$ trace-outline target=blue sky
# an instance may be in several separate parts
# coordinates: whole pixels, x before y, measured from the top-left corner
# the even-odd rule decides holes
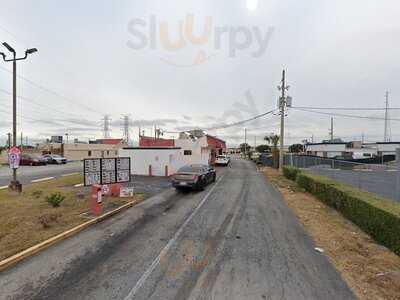
[[[22,54],[26,48],[37,47],[39,52],[18,65],[18,74],[35,83],[19,78],[18,85],[20,111],[19,128],[34,141],[56,134],[65,134],[82,139],[101,137],[101,120],[103,114],[110,114],[113,120],[112,135],[118,137],[122,135],[119,122],[122,114],[130,114],[134,123],[131,134],[136,137],[139,124],[150,133],[152,124],[171,130],[195,127],[206,127],[225,122],[233,122],[275,108],[282,68],[286,68],[295,106],[324,106],[383,107],[385,90],[390,90],[391,106],[399,106],[397,84],[400,73],[399,41],[400,21],[400,4],[395,0],[309,1],[281,0],[259,1],[256,10],[248,10],[247,0],[203,1],[115,1],[95,0],[85,1],[15,0],[2,3],[0,14],[0,40],[9,42]],[[229,57],[229,43],[226,35],[220,49],[215,49],[215,41],[211,37],[205,45],[188,44],[179,51],[168,51],[162,47],[159,34],[155,36],[157,43],[156,49],[133,50],[127,46],[128,41],[137,41],[127,28],[132,20],[142,20],[147,26],[137,28],[149,39],[150,16],[155,16],[157,23],[167,22],[171,40],[178,39],[178,21],[184,21],[189,14],[194,14],[194,32],[200,34],[209,15],[212,19],[213,29],[219,27],[256,29],[264,35],[272,26],[274,30],[264,55],[255,58],[250,55],[257,47],[253,33],[248,49],[238,50],[235,58]],[[331,117],[297,111],[288,111],[288,144],[313,135],[318,139],[327,137]],[[359,138],[363,132],[368,140],[383,139],[383,121],[342,118],[336,117],[336,136],[348,139]],[[0,143],[10,129],[10,112],[11,96],[4,91],[11,91],[11,75],[4,68],[10,70],[11,65],[0,62]],[[247,125],[250,139],[277,131],[278,117],[272,116]],[[228,140],[231,145],[242,142],[244,126],[210,132]],[[200,50],[211,58],[202,64],[190,67]],[[391,121],[392,139],[400,139],[398,121]],[[382,112],[352,111],[348,114],[384,117]],[[391,118],[399,117],[397,111],[391,111]]]

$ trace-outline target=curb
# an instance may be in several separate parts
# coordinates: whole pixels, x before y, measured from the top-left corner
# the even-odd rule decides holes
[[[15,265],[19,262],[36,254],[37,253],[42,251],[57,243],[77,234],[88,227],[111,217],[140,203],[137,201],[133,201],[123,205],[116,209],[102,215],[94,219],[88,221],[73,228],[63,232],[40,243],[35,245],[12,256],[0,261],[0,272],[10,267]]]

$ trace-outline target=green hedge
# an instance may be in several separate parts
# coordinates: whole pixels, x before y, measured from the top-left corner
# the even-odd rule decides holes
[[[400,255],[400,204],[393,202],[389,200],[377,197],[367,192],[363,192],[332,180],[324,177],[287,170],[289,176],[296,175],[296,183],[310,193],[337,210],[344,216],[356,224],[363,230],[374,238],[378,242],[384,245],[398,255]]]
[[[287,178],[294,181],[296,180],[297,176],[300,172],[300,169],[299,169],[295,167],[288,166],[284,166],[283,169],[283,175]]]

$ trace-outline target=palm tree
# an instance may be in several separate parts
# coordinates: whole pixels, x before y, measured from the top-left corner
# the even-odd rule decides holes
[[[272,145],[273,164],[275,168],[278,168],[279,157],[278,144],[280,140],[280,136],[276,134],[272,134],[268,136],[263,137],[265,138],[263,139],[268,142],[268,143]]]
[[[270,134],[272,135],[266,136],[265,135],[264,140],[268,142],[268,143],[272,145],[274,150],[277,150],[278,147],[277,147],[280,140],[280,136],[275,134]]]

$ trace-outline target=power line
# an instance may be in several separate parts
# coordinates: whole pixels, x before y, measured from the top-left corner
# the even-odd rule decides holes
[[[334,113],[330,113],[317,111],[305,109],[297,108],[298,107],[293,107],[291,108],[300,111],[308,112],[318,114],[333,116],[345,117],[350,118],[364,119],[377,120],[385,120],[385,118],[376,117],[368,116],[350,115],[346,114]],[[396,121],[400,121],[400,119],[392,118],[387,120]]]
[[[27,82],[33,86],[46,92],[54,96],[56,96],[63,100],[72,104],[76,106],[79,106],[89,111],[94,112],[100,114],[102,114],[102,112],[98,111],[92,107],[87,106],[83,104],[73,100],[57,92],[45,87],[44,86],[33,81],[23,76],[19,75],[17,75],[17,77]],[[4,67],[0,66],[0,70],[1,69],[6,72],[11,73],[13,73],[11,71]]]
[[[361,110],[370,111],[381,110],[383,111],[387,109],[385,107],[379,108],[375,108],[361,107],[357,108],[343,107],[314,107],[304,106],[302,107],[293,107],[291,108],[298,109],[319,110],[340,110],[357,111]],[[400,110],[400,107],[390,107],[389,110]]]
[[[16,95],[18,99],[26,101],[37,106],[41,108],[46,108],[55,112],[59,113],[63,115],[67,115],[66,114],[71,116],[74,118],[81,118],[87,120],[87,117],[65,111],[59,110],[53,107],[43,104],[42,104],[31,98],[29,98],[24,96],[20,96]],[[0,92],[2,92],[9,95],[12,95],[12,93],[7,90],[0,88]],[[7,101],[7,99],[0,99],[1,100]],[[43,114],[43,110],[39,113]]]
[[[274,113],[277,109],[273,109],[273,110],[266,112],[244,120],[228,124],[221,125],[205,128],[199,127],[187,130],[179,131],[167,131],[163,130],[164,133],[175,133],[175,134],[183,132],[187,132],[193,130],[199,130],[199,129],[207,131],[214,130],[222,129],[226,129],[232,127],[234,127],[250,122],[263,117],[270,114]]]

